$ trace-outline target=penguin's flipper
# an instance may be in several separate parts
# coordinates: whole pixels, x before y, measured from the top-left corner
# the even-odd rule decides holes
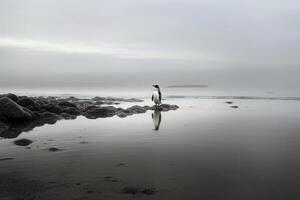
[[[154,98],[154,95],[152,95],[152,102]]]
[[[158,91],[159,95],[159,100],[161,103],[162,96],[160,90]]]

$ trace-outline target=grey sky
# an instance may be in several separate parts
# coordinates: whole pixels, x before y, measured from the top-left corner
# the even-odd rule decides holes
[[[192,83],[215,84],[243,84],[256,86],[262,84],[298,84],[300,56],[300,2],[295,0],[187,0],[183,1],[159,0],[30,0],[23,1],[12,0],[0,0],[0,86],[70,86],[127,85],[138,84],[145,85],[157,82],[164,84],[187,84]]]

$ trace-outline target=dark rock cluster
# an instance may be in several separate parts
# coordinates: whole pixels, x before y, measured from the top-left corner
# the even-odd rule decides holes
[[[117,116],[121,118],[140,113],[144,113],[149,110],[157,110],[164,111],[175,110],[179,107],[176,105],[162,104],[159,106],[140,106],[136,105],[125,109],[112,106],[120,103],[121,102],[142,102],[143,100],[133,98],[129,99],[117,98],[107,97],[109,98],[99,97],[95,97],[91,99],[81,99],[73,97],[64,98],[54,97],[36,97],[18,96],[14,94],[7,94],[5,95],[0,95],[0,137],[7,137],[12,138],[17,137],[20,133],[31,130],[35,127],[44,125],[45,124],[52,124],[61,119],[74,119],[78,116],[82,115],[89,119],[103,118]]]

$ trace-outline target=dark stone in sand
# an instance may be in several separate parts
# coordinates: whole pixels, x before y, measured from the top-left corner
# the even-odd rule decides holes
[[[127,186],[123,188],[123,192],[126,194],[133,194],[133,195],[138,193],[139,191],[139,189],[133,186]]]
[[[151,195],[157,192],[158,191],[154,188],[146,188],[141,191],[142,193],[147,195]]]
[[[233,102],[231,101],[227,101],[224,103],[229,104],[233,104]]]
[[[27,146],[31,144],[33,142],[31,140],[27,139],[18,139],[20,140],[15,140],[14,143],[15,144],[19,146]]]
[[[240,108],[237,106],[231,106],[231,108]]]
[[[20,106],[15,102],[9,98],[5,97],[4,97],[0,99],[0,119],[2,119],[9,122],[20,122],[29,121],[33,119],[33,117],[32,112],[27,109]]]
[[[47,150],[53,152],[59,151],[61,151],[63,150],[58,148],[52,147]]]
[[[106,182],[120,182],[118,180],[110,176],[105,176],[104,179]]]
[[[0,162],[1,161],[14,160],[14,158],[0,158]]]
[[[126,167],[126,163],[119,163],[118,166],[121,167]]]
[[[123,188],[123,192],[126,194],[130,194],[134,195],[139,193],[147,195],[151,195],[157,192],[158,191],[154,188],[153,187],[149,188],[140,189],[140,188],[133,186],[127,186]]]

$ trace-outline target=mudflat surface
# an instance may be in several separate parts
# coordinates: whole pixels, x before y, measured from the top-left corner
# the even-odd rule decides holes
[[[184,99],[170,99],[167,103],[179,105],[179,109],[175,111],[161,112],[159,129],[155,130],[154,117],[160,116],[153,111],[121,118],[116,116],[109,118],[88,119],[80,115],[76,120],[62,120],[52,125],[48,124],[20,134],[17,138],[0,140],[0,199],[137,199],[252,199],[299,199],[300,195],[298,188],[300,181],[300,161],[299,157],[300,143],[300,106],[298,101],[249,100],[193,99]],[[24,138],[28,139],[33,142],[27,146],[16,146],[13,141]],[[232,104],[224,103],[231,100]]]

